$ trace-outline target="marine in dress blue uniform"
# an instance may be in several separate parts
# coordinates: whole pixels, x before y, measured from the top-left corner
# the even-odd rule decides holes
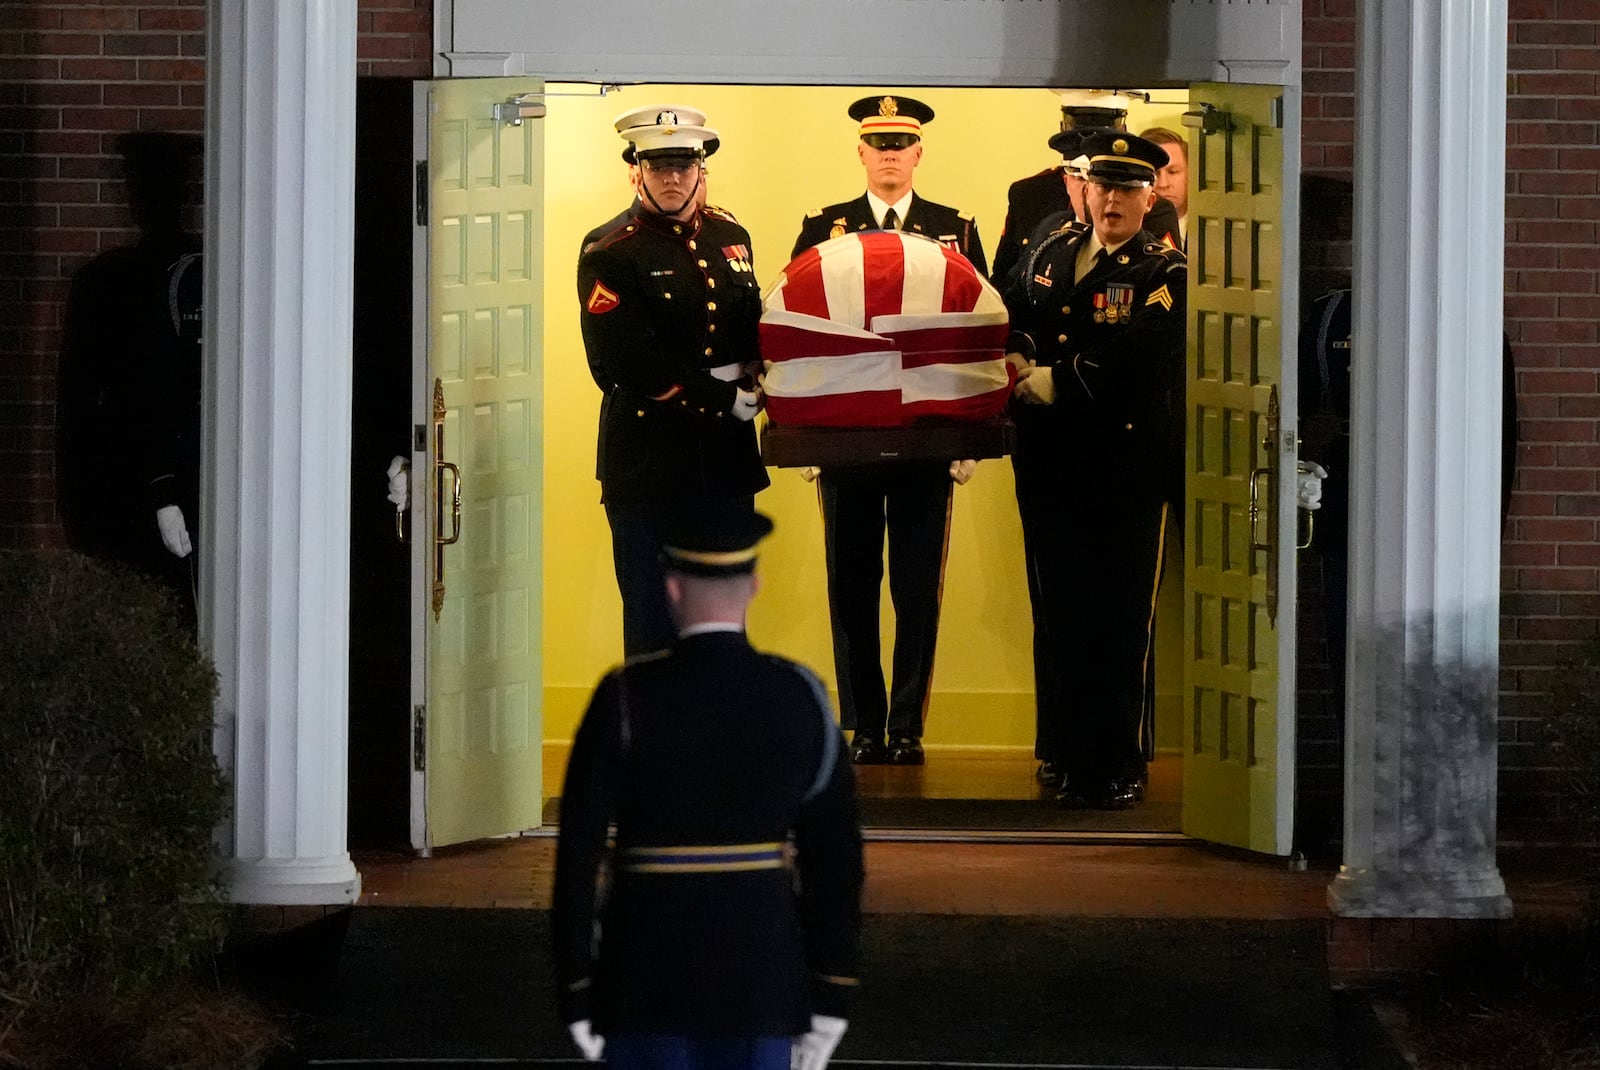
[[[1066,183],[1071,162],[1079,156],[1083,137],[1098,130],[1125,130],[1130,97],[1101,91],[1070,90],[1062,93],[1060,130],[1049,138],[1049,147],[1062,155],[1064,162],[1017,181],[1009,187],[1007,215],[996,252],[992,279],[997,288],[1004,290],[1019,264],[1038,241],[1077,216]],[[1175,206],[1160,196],[1146,218],[1146,229],[1156,237],[1179,245],[1179,219]]]
[[[1137,227],[1165,152],[1134,136],[1115,131],[1091,135],[1082,146],[1090,162],[1088,200],[1094,226],[1072,221],[1036,245],[1006,296],[1014,330],[1009,347],[1031,363],[1020,371],[1013,402],[1019,441],[1013,459],[1034,613],[1034,654],[1038,708],[1037,756],[1062,779],[1059,802],[1120,810],[1141,800],[1146,776],[1140,729],[1151,652],[1154,597],[1162,566],[1168,500],[1182,474],[1182,404],[1187,273],[1184,255]]]
[[[582,331],[591,373],[602,394],[596,472],[612,534],[614,564],[623,607],[625,652],[630,655],[667,648],[674,634],[662,591],[659,550],[664,522],[674,513],[733,507],[753,510],[753,495],[769,484],[751,421],[760,403],[752,372],[759,367],[757,328],[761,307],[748,232],[729,218],[699,210],[696,197],[706,145],[715,143],[715,130],[682,121],[672,106],[652,106],[623,114],[615,125],[635,150],[641,169],[639,213],[582,253],[577,274]]]
[[[828,466],[819,476],[833,645],[843,726],[853,730],[852,757],[859,764],[920,764],[925,760],[921,740],[931,687],[956,465],[945,461]],[[887,95],[863,98],[850,105],[849,116],[860,123],[858,151],[868,175],[868,190],[859,198],[810,212],[803,220],[792,257],[836,236],[872,229],[907,229],[929,236],[960,252],[982,273],[988,273],[981,242],[973,217],[914,195],[911,177],[922,153],[921,126],[934,118],[933,109],[916,99]],[[879,607],[887,533],[890,594],[895,610],[892,689],[886,689],[880,658]]]
[[[755,544],[772,526],[760,513],[703,516],[675,523],[664,551],[667,587],[680,632],[669,650],[631,660],[602,679],[577,730],[563,788],[553,903],[553,928],[561,1014],[588,1055],[598,1057],[597,1033],[612,1066],[748,1067],[787,1070],[793,1056],[819,1068],[844,1030],[854,996],[863,866],[852,771],[823,687],[815,674],[793,662],[752,648],[741,623],[754,587]]]

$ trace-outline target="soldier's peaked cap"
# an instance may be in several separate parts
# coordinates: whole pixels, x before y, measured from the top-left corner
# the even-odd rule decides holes
[[[1098,131],[1085,138],[1080,148],[1089,161],[1087,176],[1090,180],[1130,187],[1147,187],[1153,185],[1156,171],[1168,164],[1170,157],[1163,147],[1126,131]]]
[[[1061,130],[1106,127],[1121,129],[1125,128],[1128,109],[1134,98],[1115,91],[1099,90],[1058,90],[1061,109]]]
[[[677,517],[664,526],[662,560],[667,569],[694,576],[725,577],[749,574],[754,570],[757,554],[756,545],[773,530],[773,522],[765,515],[752,510],[732,509],[707,509]]]
[[[921,139],[921,125],[934,119],[934,110],[922,102],[908,97],[888,94],[860,98],[849,106],[848,115],[860,123],[859,135],[863,137],[873,134],[899,134]]]
[[[668,104],[660,104],[632,109],[617,116],[613,124],[620,137],[629,143],[622,156],[631,163],[640,158],[675,155],[702,158],[716,151],[720,144],[718,132],[704,125],[707,117],[704,112],[687,106]]]

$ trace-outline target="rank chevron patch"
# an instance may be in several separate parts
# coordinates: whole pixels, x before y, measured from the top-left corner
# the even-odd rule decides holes
[[[618,295],[604,286],[605,285],[597,279],[587,302],[587,310],[593,314],[601,314],[617,307],[620,302]]]
[[[1149,295],[1145,303],[1147,307],[1153,305],[1161,305],[1165,311],[1170,311],[1173,299],[1167,284],[1163,284]]]

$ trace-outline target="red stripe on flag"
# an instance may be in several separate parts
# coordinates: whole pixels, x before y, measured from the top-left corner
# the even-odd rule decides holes
[[[784,307],[790,311],[826,319],[830,318],[822,272],[819,268],[820,254],[814,246],[794,259],[785,269],[786,281],[782,291]]]
[[[842,393],[821,396],[789,398],[770,395],[766,396],[766,410],[770,419],[779,426],[844,427],[892,427],[900,425],[902,417],[901,394],[896,390]]]
[[[904,273],[904,246],[898,233],[873,231],[861,234],[860,239],[863,249],[864,326],[869,329],[875,317],[900,314],[902,308]]]
[[[942,312],[969,312],[975,307],[983,292],[976,270],[960,252],[947,246],[941,246],[946,262]]]
[[[778,362],[795,358],[843,356],[884,351],[887,347],[884,341],[876,337],[864,338],[808,330],[794,325],[761,322],[758,329],[763,359]]]

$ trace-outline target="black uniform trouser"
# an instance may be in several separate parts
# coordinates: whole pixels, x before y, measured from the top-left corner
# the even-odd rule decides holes
[[[611,531],[614,567],[622,605],[625,657],[665,650],[675,641],[677,632],[666,598],[662,560],[663,530],[673,512],[660,503],[615,502],[607,500],[604,506]],[[745,495],[682,507],[686,509],[704,508],[737,511],[754,511],[754,495]]]
[[[821,473],[818,486],[823,516],[830,616],[843,727],[873,735],[900,734],[921,738],[931,688],[952,496],[948,464],[937,462]],[[879,613],[886,529],[890,594],[895,613],[892,692],[886,692],[880,654]]]
[[[1017,489],[1034,608],[1036,685],[1038,721],[1036,756],[1059,765],[1071,779],[1088,784],[1141,773],[1145,764],[1141,733],[1153,642],[1153,618],[1164,549],[1167,505],[1151,490],[1102,482],[1083,484],[1064,477],[1059,462],[1042,471],[1017,458]]]

